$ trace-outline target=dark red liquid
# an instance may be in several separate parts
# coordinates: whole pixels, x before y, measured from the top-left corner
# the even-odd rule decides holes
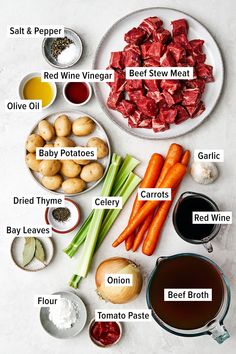
[[[68,100],[73,103],[76,104],[80,104],[84,102],[88,99],[89,95],[89,89],[87,84],[83,82],[71,82],[67,84],[65,90],[65,94]]]

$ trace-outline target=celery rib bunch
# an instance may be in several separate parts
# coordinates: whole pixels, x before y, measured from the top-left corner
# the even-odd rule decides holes
[[[111,209],[107,211],[104,209],[94,209],[90,214],[81,227],[75,236],[72,241],[64,251],[68,256],[73,257],[81,245],[84,243],[81,256],[76,274],[75,273],[70,281],[70,286],[77,288],[80,280],[86,276],[88,272],[94,252],[96,251],[103,241],[122,209]],[[124,206],[130,196],[141,180],[141,179],[131,171],[136,167],[140,162],[128,154],[123,162],[121,156],[113,154],[112,160],[105,178],[101,193],[101,196],[118,196],[122,198],[122,205]]]

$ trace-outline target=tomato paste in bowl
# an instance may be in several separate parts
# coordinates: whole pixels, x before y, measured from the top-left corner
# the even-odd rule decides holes
[[[90,324],[89,331],[90,337],[91,339],[97,346],[104,347],[110,346],[116,344],[120,339],[122,335],[122,328],[119,322],[101,322],[93,320],[92,320]]]

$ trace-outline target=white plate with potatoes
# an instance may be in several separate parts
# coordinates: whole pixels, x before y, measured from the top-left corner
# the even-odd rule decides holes
[[[51,114],[46,116],[40,120],[30,133],[26,142],[26,154],[25,159],[29,170],[34,179],[44,188],[51,192],[56,193],[64,194],[68,196],[74,196],[79,195],[88,191],[95,187],[104,177],[109,166],[111,151],[109,140],[105,131],[101,125],[91,116],[82,112],[72,111],[64,111]],[[75,147],[77,146],[97,148],[97,160],[36,160],[36,147]]]

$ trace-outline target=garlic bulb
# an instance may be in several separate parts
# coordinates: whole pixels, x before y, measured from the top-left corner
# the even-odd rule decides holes
[[[219,175],[218,170],[215,164],[211,162],[194,162],[191,167],[190,173],[195,181],[200,184],[209,184],[215,181]]]

